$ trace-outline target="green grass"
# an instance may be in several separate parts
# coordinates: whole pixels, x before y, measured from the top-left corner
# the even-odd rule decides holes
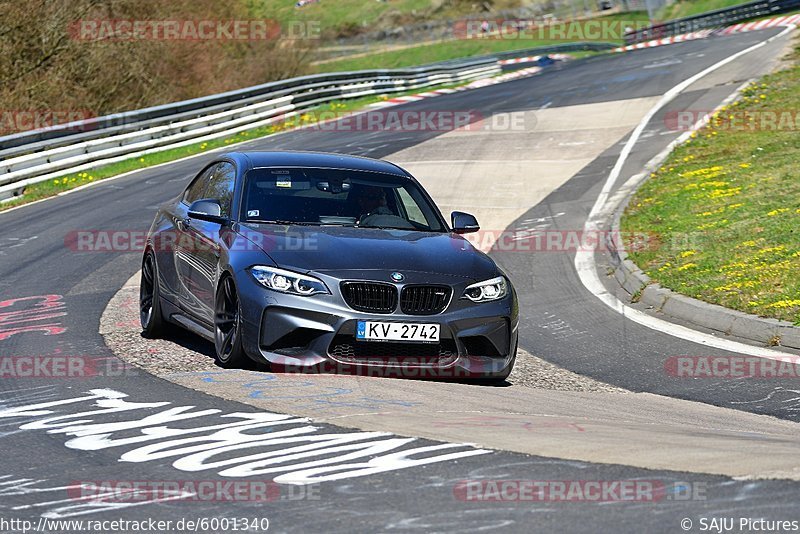
[[[420,22],[424,20],[445,20],[475,14],[474,9],[475,3],[462,1],[448,4],[439,1],[423,0],[389,0],[382,2],[374,0],[325,0],[299,8],[295,8],[295,0],[245,0],[253,16],[267,18],[279,21],[284,29],[289,23],[302,22],[312,22],[318,25],[324,35],[352,34],[361,31],[369,32],[380,28],[389,29],[401,24]],[[496,10],[519,7],[523,2],[519,0],[494,0],[491,7]]]
[[[323,63],[317,66],[318,72],[326,72],[386,68],[400,68],[454,59],[550,45],[564,44],[571,41],[562,39],[521,39],[511,36],[513,38],[471,39],[459,39],[398,50],[389,51]],[[594,20],[609,22],[644,23],[648,20],[645,12],[633,12],[602,17]],[[601,41],[622,44],[622,39],[610,34],[609,38]],[[574,41],[583,41],[582,35],[591,35],[591,29],[588,33],[582,30]]]
[[[706,12],[729,7],[745,3],[741,0],[680,0],[662,9],[658,14],[659,20],[664,21],[672,19],[686,17]]]
[[[768,76],[747,89],[740,100],[719,113],[716,119],[673,153],[665,163],[635,194],[622,220],[622,232],[648,232],[653,236],[652,246],[631,253],[632,259],[654,280],[668,288],[702,300],[746,312],[800,323],[800,182],[797,163],[800,159],[800,64]],[[775,127],[769,122],[775,112]]]
[[[299,8],[295,8],[295,0],[249,0],[248,5],[253,14],[280,21],[283,27],[290,22],[297,21],[312,21],[319,24],[322,29],[343,29],[351,25],[361,26],[367,28],[390,11],[394,11],[402,15],[412,15],[425,12],[430,9],[430,0],[394,0],[390,2],[378,2],[374,0],[325,0]]]

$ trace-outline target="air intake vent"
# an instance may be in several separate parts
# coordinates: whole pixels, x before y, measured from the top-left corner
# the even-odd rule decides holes
[[[401,309],[405,314],[412,315],[432,315],[440,313],[445,309],[450,299],[452,290],[449,286],[429,285],[412,285],[403,287],[401,295]]]
[[[374,282],[342,282],[341,287],[343,296],[348,305],[355,310],[373,313],[391,313],[395,310],[397,303],[397,289],[393,285]]]
[[[383,366],[381,365],[412,367],[437,367],[452,364],[458,357],[458,352],[454,340],[450,338],[442,338],[440,343],[405,343],[383,342],[362,342],[355,339],[353,335],[347,334],[338,334],[334,338],[328,350],[329,355],[339,361],[348,363]],[[442,376],[448,376],[446,370]]]

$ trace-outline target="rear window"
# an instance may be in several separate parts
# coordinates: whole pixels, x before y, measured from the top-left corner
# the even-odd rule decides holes
[[[245,221],[284,224],[333,225],[385,228],[431,231],[446,231],[438,211],[426,198],[413,181],[401,176],[379,173],[333,169],[283,168],[263,168],[249,171],[245,178],[245,190],[241,219]]]

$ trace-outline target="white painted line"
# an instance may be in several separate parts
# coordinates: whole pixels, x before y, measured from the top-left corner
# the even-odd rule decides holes
[[[679,338],[702,345],[736,353],[776,360],[794,357],[794,355],[771,349],[762,348],[710,335],[664,320],[652,316],[628,306],[607,291],[597,274],[593,251],[577,251],[574,263],[578,275],[584,287],[602,302],[618,313],[639,324],[651,329]],[[596,201],[591,210],[583,231],[588,234],[599,230],[603,217],[615,207],[613,202],[607,207],[611,191],[622,171],[624,165],[647,125],[655,114],[687,88],[700,79],[739,58],[795,30],[794,26],[789,26],[779,34],[728,57],[683,81],[665,93],[661,99],[653,106],[635,129],[623,148]]]

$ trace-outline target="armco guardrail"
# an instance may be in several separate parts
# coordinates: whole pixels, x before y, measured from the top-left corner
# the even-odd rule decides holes
[[[513,59],[521,57],[546,54],[551,54],[584,51],[602,51],[611,50],[617,46],[616,44],[603,42],[574,42],[557,45],[520,50],[515,50],[494,54],[493,56],[500,60]]]
[[[800,9],[800,0],[757,0],[755,1],[679,19],[668,21],[664,23],[651,26],[626,34],[625,39],[627,44],[632,44],[652,39],[656,39],[689,33],[701,30],[722,27],[762,17],[778,15]]]
[[[323,74],[299,77],[190,100],[76,122],[43,130],[21,133],[0,138],[0,200],[20,195],[28,185],[149,153],[195,143],[201,140],[225,136],[286,119],[312,107],[332,101],[381,93],[400,92],[438,85],[466,82],[495,75],[501,72],[500,59],[576,50],[606,50],[614,46],[606,43],[570,43],[561,45],[508,52],[497,55],[449,61],[410,69],[376,70]]]
[[[85,132],[79,137],[85,140],[105,136],[109,128],[124,128],[130,132],[143,125],[152,126],[217,111],[232,109],[267,99],[290,95],[296,95],[324,88],[335,88],[354,83],[400,81],[401,86],[404,80],[412,81],[427,77],[449,75],[481,66],[485,62],[489,67],[492,59],[481,59],[434,67],[423,67],[415,69],[362,71],[306,76],[275,82],[200,98],[86,120],[37,131],[25,132],[0,138],[0,158],[39,149],[32,143],[41,142],[48,147],[58,144],[57,138],[70,137],[62,144],[70,144],[78,137],[73,133],[78,131]]]
[[[228,135],[289,118],[308,108],[331,101],[382,93],[404,91],[437,85],[465,82],[498,74],[501,70],[496,58],[450,62],[445,64],[409,69],[364,71],[306,76],[192,100],[71,123],[58,128],[1,137],[0,139],[0,199],[18,195],[26,186],[68,173],[77,172],[142,154],[189,144],[205,139]]]

